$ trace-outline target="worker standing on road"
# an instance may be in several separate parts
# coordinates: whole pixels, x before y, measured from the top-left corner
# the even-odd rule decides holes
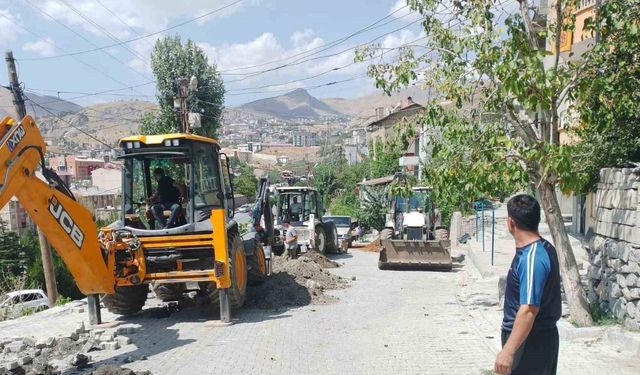
[[[297,233],[294,227],[290,223],[290,219],[285,219],[283,222],[283,227],[286,231],[284,242],[285,242],[285,247],[287,250],[289,258],[294,259],[297,257],[297,251],[298,245],[297,241],[298,237]]]
[[[559,265],[555,248],[539,235],[538,228],[540,220],[540,206],[534,197],[522,194],[512,197],[507,204],[508,217],[507,226],[515,240],[516,252],[507,276],[504,306],[504,316],[502,326],[502,350],[497,356],[495,363],[495,371],[500,375],[519,374],[556,375],[559,346],[559,338],[556,324],[561,316],[561,299]]]

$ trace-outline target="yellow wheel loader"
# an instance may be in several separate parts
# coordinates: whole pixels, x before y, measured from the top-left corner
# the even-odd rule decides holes
[[[443,238],[438,238],[441,232],[434,229],[432,214],[432,204],[430,198],[430,189],[426,187],[412,187],[410,197],[389,196],[389,212],[386,216],[385,228],[380,231],[381,248],[379,257],[378,268],[383,270],[392,269],[438,270],[452,270],[452,261],[450,251],[450,241]]]
[[[237,223],[233,220],[234,198],[227,156],[221,153],[217,140],[189,134],[140,135],[121,139],[123,171],[122,176],[122,207],[119,221],[98,231],[92,214],[75,200],[73,195],[53,170],[46,168],[44,163],[45,143],[33,119],[27,115],[20,123],[6,116],[0,124],[0,208],[15,195],[68,267],[81,291],[88,296],[90,320],[93,325],[100,322],[100,294],[106,308],[117,314],[131,314],[140,311],[145,303],[150,285],[154,288],[158,297],[165,300],[177,300],[184,292],[196,289],[220,305],[221,320],[229,322],[231,311],[242,306],[245,298],[249,270],[247,265],[265,259],[263,247],[256,239],[253,244],[241,239]],[[178,206],[156,202],[158,186],[154,178],[161,169],[182,191]],[[38,168],[42,169],[44,181],[35,175]],[[266,272],[266,267],[259,267],[258,272]]]

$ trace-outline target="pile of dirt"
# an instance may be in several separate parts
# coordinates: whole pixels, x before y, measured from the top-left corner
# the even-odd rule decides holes
[[[340,267],[340,264],[327,258],[327,257],[320,253],[316,251],[309,251],[301,255],[301,257],[306,257],[310,259],[321,267],[324,268],[336,268]]]
[[[368,243],[358,243],[353,245],[354,248],[360,251],[374,252],[378,252],[380,251],[381,243],[379,238],[378,238],[373,241]]]
[[[288,259],[283,256],[272,257],[272,275],[263,283],[255,287],[249,288],[246,303],[247,307],[261,309],[278,309],[288,307],[294,307],[312,304],[325,304],[335,302],[338,298],[324,294],[325,290],[348,288],[349,282],[341,277],[324,270],[322,264],[333,269],[339,265],[320,254],[314,255],[310,254],[301,256],[296,259]]]

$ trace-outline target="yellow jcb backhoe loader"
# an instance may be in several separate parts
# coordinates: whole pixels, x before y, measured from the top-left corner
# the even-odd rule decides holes
[[[231,310],[243,306],[249,274],[267,275],[265,255],[262,246],[257,240],[250,243],[241,239],[237,224],[233,219],[234,199],[227,156],[221,153],[217,140],[189,134],[140,135],[121,139],[119,144],[123,151],[122,203],[120,221],[98,231],[92,214],[75,200],[73,195],[53,170],[46,168],[44,163],[45,143],[33,119],[27,115],[19,124],[7,116],[0,123],[0,208],[15,195],[34,222],[39,227],[70,270],[80,290],[88,296],[90,320],[93,325],[100,322],[100,294],[106,308],[117,314],[131,314],[141,310],[145,303],[150,284],[162,300],[175,300],[187,291],[197,289],[199,293],[208,294],[212,302],[220,304],[221,320],[230,321]],[[185,190],[177,218],[164,229],[155,229],[155,222],[164,222],[151,213],[162,214],[165,222],[170,212],[157,207],[151,211],[146,203],[154,194],[157,185],[153,179],[154,171],[160,168]],[[46,182],[36,176],[36,170],[40,167]]]

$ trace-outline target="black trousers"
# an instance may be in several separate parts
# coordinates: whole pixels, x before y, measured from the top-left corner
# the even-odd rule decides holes
[[[559,337],[557,327],[549,329],[532,331],[524,342],[515,354],[513,367],[511,375],[555,375],[557,370],[559,347]],[[511,332],[502,330],[502,345],[504,346]]]

